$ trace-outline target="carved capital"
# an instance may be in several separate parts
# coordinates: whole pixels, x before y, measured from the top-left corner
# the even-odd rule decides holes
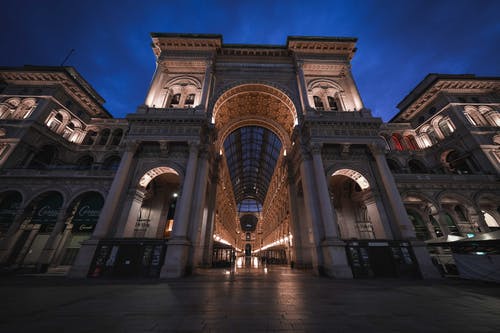
[[[320,154],[321,154],[322,148],[322,144],[320,143],[315,143],[310,146],[310,151],[313,155]]]
[[[199,151],[200,147],[200,145],[198,141],[191,141],[188,143],[189,147],[189,152],[192,153],[197,153]]]
[[[373,155],[384,155],[385,153],[385,146],[382,142],[378,142],[378,141],[368,145],[369,148]]]
[[[126,152],[135,153],[135,152],[139,146],[140,142],[136,140],[133,140],[125,142],[125,150]]]

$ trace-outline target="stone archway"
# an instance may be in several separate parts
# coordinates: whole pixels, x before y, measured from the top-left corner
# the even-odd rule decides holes
[[[149,170],[142,175],[138,181],[133,197],[131,201],[126,225],[122,236],[129,237],[156,238],[168,238],[173,227],[176,202],[180,185],[180,176],[178,172],[172,168],[167,166],[160,166]]]
[[[362,173],[352,169],[342,168],[331,173],[328,181],[332,204],[337,216],[337,221],[339,228],[341,239],[382,239],[387,237],[388,233],[387,228],[383,223],[379,209],[380,204],[375,200],[370,183]]]
[[[261,249],[291,235],[289,222],[288,195],[286,178],[281,177],[287,174],[285,159],[286,152],[292,148],[291,137],[298,118],[294,104],[287,94],[277,88],[263,84],[242,84],[223,92],[214,104],[212,120],[217,131],[216,149],[219,153],[218,166],[218,175],[220,180],[217,186],[213,234],[217,237],[210,237],[215,246],[223,247],[229,243],[243,255],[245,246],[250,243],[253,257]],[[252,214],[257,220],[254,230],[244,230],[239,222],[241,215]],[[273,201],[278,190],[281,196]]]

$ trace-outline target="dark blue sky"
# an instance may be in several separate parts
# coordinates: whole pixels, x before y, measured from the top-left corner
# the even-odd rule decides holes
[[[225,43],[285,44],[287,35],[324,36],[345,36],[358,38],[358,50],[352,62],[352,69],[365,104],[374,114],[388,121],[397,111],[395,105],[420,81],[430,72],[447,73],[471,73],[484,76],[500,76],[500,0],[404,1],[373,0],[327,1],[308,0],[304,1],[281,0],[251,1],[228,0],[224,1],[135,1],[131,0],[107,1],[6,0],[2,5],[0,66],[39,65],[60,65],[71,48],[76,50],[66,64],[75,67],[107,101],[105,107],[118,118],[133,112],[143,101],[155,68],[155,61],[150,45],[150,32],[221,33]]]

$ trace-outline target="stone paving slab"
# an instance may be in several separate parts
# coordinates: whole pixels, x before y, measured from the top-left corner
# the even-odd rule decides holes
[[[268,274],[253,271],[225,274],[224,270],[206,270],[188,278],[167,280],[74,280],[63,277],[21,276],[0,278],[1,311],[0,332],[69,332],[73,333],[90,332],[318,332],[498,332],[500,325],[500,285],[468,281],[376,280],[337,280],[314,276],[307,272],[271,267]]]

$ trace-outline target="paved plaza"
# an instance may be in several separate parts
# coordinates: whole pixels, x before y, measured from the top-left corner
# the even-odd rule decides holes
[[[21,332],[135,332],[318,332],[498,332],[500,328],[500,289],[498,285],[458,280],[429,281],[417,280],[337,280],[314,276],[307,272],[271,266],[265,273],[263,269],[239,269],[234,274],[222,269],[201,271],[187,278],[171,280],[74,280],[59,276],[13,276],[0,278],[1,306],[0,332],[8,333]]]

